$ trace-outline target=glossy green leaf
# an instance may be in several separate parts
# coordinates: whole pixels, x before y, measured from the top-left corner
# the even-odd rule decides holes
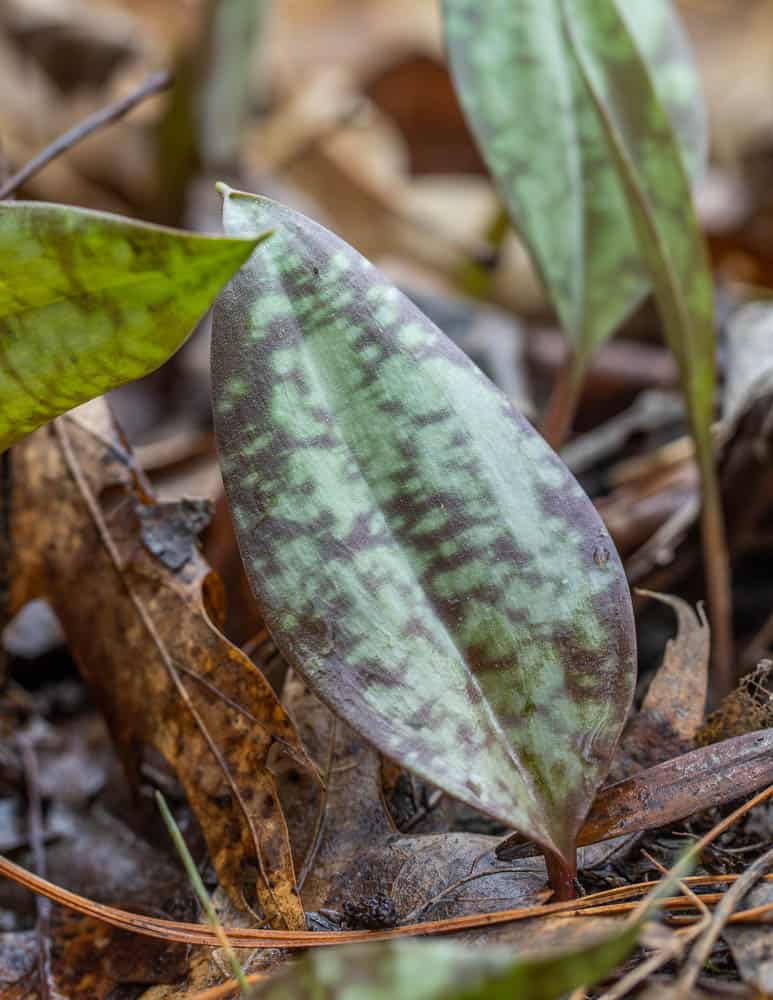
[[[564,17],[586,35],[594,34],[596,58],[607,65],[623,100],[633,112],[626,123],[648,168],[672,191],[679,153],[673,142],[660,146],[660,118],[666,108],[693,176],[700,173],[706,156],[706,128],[700,89],[683,30],[669,0],[621,0],[616,16],[625,29],[607,35],[609,3],[566,3],[557,0],[443,0],[450,65],[470,125],[517,229],[529,248],[581,368],[601,341],[611,334],[649,287],[648,262],[643,258],[616,164],[597,110],[587,91],[565,28]]]
[[[622,930],[576,950],[551,955],[514,957],[510,948],[471,949],[455,942],[435,941],[427,942],[401,941],[329,950],[318,949],[257,992],[260,1000],[515,1000],[554,1000],[565,995],[578,986],[591,985],[606,977],[630,954],[638,939],[639,925],[626,924]]]
[[[224,292],[215,310],[212,355],[215,420],[223,473],[247,573],[281,651],[334,710],[385,753],[453,795],[529,834],[571,864],[574,838],[607,766],[628,709],[634,677],[634,634],[629,592],[614,546],[595,510],[567,469],[501,393],[419,310],[354,250],[321,226],[267,199],[226,191],[224,213],[225,232],[237,237],[273,228],[273,238],[260,246]]]
[[[0,451],[28,432],[77,405],[156,369],[181,345],[224,284],[249,255],[257,241],[201,236],[170,230],[96,212],[54,205],[19,202],[0,204]]]

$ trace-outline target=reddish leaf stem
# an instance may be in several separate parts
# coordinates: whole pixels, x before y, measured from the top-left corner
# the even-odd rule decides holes
[[[542,435],[546,441],[554,450],[558,451],[571,430],[580,398],[584,379],[583,372],[577,365],[574,352],[568,352],[554,384],[546,410],[542,427]]]
[[[733,654],[732,611],[732,591],[729,555],[717,473],[713,454],[698,456],[702,486],[702,504],[701,527],[705,580],[712,634],[712,668],[713,692],[716,698],[720,699],[727,695],[735,686]]]
[[[554,892],[556,901],[562,901],[571,900],[577,898],[576,881],[576,860],[571,866],[567,865],[560,856],[545,849],[544,854],[549,883]],[[572,854],[576,859],[576,851]]]

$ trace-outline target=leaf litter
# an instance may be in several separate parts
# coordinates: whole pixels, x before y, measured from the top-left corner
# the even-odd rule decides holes
[[[721,705],[706,678],[697,519],[699,486],[680,413],[632,421],[610,447],[588,439],[579,468],[635,583],[680,597],[679,633],[658,674],[655,670],[671,627],[651,595],[635,598],[640,648],[640,691],[604,787],[589,807],[577,874],[588,896],[568,910],[547,902],[543,862],[523,843],[514,859],[495,858],[503,829],[379,756],[339,721],[331,740],[330,713],[281,683],[286,667],[252,606],[243,620],[252,656],[270,655],[271,674],[326,784],[303,766],[303,750],[282,732],[267,753],[253,698],[265,699],[264,685],[209,673],[181,637],[188,626],[167,590],[197,612],[196,643],[209,649],[201,619],[221,603],[199,553],[196,535],[207,519],[206,503],[155,503],[140,471],[122,441],[106,431],[97,486],[82,429],[68,424],[66,438],[85,471],[100,513],[143,601],[166,623],[161,634],[196,710],[229,752],[228,733],[258,745],[255,774],[270,765],[283,807],[301,900],[316,929],[274,939],[260,927],[259,854],[242,830],[248,824],[221,790],[204,808],[187,809],[177,760],[122,745],[135,733],[141,743],[169,746],[142,717],[159,715],[135,693],[158,656],[111,607],[116,599],[92,520],[77,519],[89,539],[55,587],[48,575],[72,549],[39,551],[24,563],[22,590],[89,613],[70,612],[66,641],[112,721],[111,734],[136,781],[133,801],[111,755],[96,712],[84,700],[64,652],[54,649],[27,668],[12,660],[14,679],[0,699],[0,834],[16,862],[32,869],[23,764],[14,742],[17,731],[45,715],[49,728],[36,742],[43,807],[42,839],[50,885],[26,882],[52,896],[50,993],[96,1000],[156,981],[147,999],[235,995],[213,940],[198,923],[188,888],[144,804],[149,783],[164,788],[211,889],[219,879],[215,903],[259,986],[267,991],[292,948],[416,933],[400,921],[421,918],[428,933],[449,932],[479,952],[501,943],[520,954],[539,943],[554,962],[595,933],[614,934],[638,879],[652,879],[682,846],[719,824],[731,800],[770,782],[769,655],[773,641],[765,559],[770,547],[769,311],[763,303],[721,330],[720,375],[724,366],[721,487],[735,572],[739,685]],[[332,2],[281,9],[277,34],[298,74],[267,50],[277,102],[263,102],[245,153],[250,174],[261,173],[260,137],[273,135],[288,154],[270,160],[271,180],[324,206],[328,225],[372,258],[400,257],[400,281],[414,287],[429,271],[446,312],[438,324],[450,333],[451,287],[473,258],[493,301],[517,309],[530,366],[552,379],[562,358],[547,347],[562,342],[508,232],[498,248],[487,244],[498,205],[483,175],[478,154],[467,136],[447,77],[418,9],[375,3],[355,14]],[[681,882],[630,958],[601,989],[611,998],[649,971],[656,997],[675,981],[674,969],[706,932],[704,907],[714,908],[771,841],[770,800],[757,804],[704,849],[699,875]],[[47,201],[68,200],[148,217],[151,205],[179,205],[179,191],[156,192],[148,166],[154,113],[53,164],[31,184]],[[31,23],[37,34],[25,54],[24,101],[4,82],[3,149],[20,166],[31,119],[42,134],[60,131],[51,108],[72,122],[86,91],[69,100],[49,82],[64,72],[55,60],[62,29],[51,11],[32,0],[16,0],[1,14],[0,75]],[[757,153],[734,146],[734,172],[743,174],[745,206],[722,231],[702,213],[720,289],[720,316],[728,287],[742,300],[770,281],[773,269],[764,234],[770,211],[763,132],[756,132]],[[693,35],[713,99],[755,90],[755,51],[764,53],[764,12],[697,2],[681,5]],[[583,392],[575,445],[658,381],[667,352],[647,342],[655,325],[650,317],[601,350]],[[769,991],[770,876],[745,895],[723,932],[697,982],[703,996]],[[136,31],[129,47],[85,1],[72,5],[79,53],[118,51],[122,60],[158,60],[158,44],[179,47],[181,18],[163,4],[125,6]],[[3,882],[0,982],[21,996],[35,988],[39,948],[29,897]],[[186,403],[161,431],[185,428],[167,477],[197,493],[196,463],[216,465],[206,431]],[[121,412],[150,422],[173,410],[176,384],[191,385],[187,362],[175,363],[170,374],[143,386]],[[323,93],[325,66],[340,68],[335,107],[321,109],[312,125],[290,118],[306,95]],[[753,50],[741,59],[743,88],[726,86],[715,40],[744,37]],[[51,542],[65,495],[53,484],[49,496],[36,495],[35,544]],[[440,182],[405,173],[406,149],[416,171],[430,150],[451,178],[450,197],[440,198]],[[225,530],[223,567],[229,596],[239,598],[234,537]],[[198,671],[230,698],[234,721],[222,721],[213,692],[185,669]],[[359,93],[373,94],[370,121],[352,124]],[[106,622],[124,654],[118,656],[92,637]],[[749,107],[731,116],[748,138],[757,118]],[[403,805],[397,832],[382,802],[385,793]],[[543,389],[520,365],[517,377],[538,403]],[[314,957],[287,977],[312,975],[329,975]],[[98,674],[105,664],[126,688],[117,695]],[[67,77],[92,71],[87,58],[68,59]],[[223,858],[224,843],[248,863],[238,872]],[[196,227],[211,230],[214,206],[207,221],[195,197]],[[266,786],[236,767],[237,779],[261,792]],[[3,873],[23,881],[28,877],[3,860]],[[385,55],[371,81],[373,46]]]
[[[74,656],[104,714],[124,766],[135,788],[141,783],[142,744],[155,748],[172,768],[199,819],[220,879],[237,904],[258,906],[272,926],[303,927],[288,839],[273,777],[266,765],[271,746],[278,745],[302,761],[306,759],[293,725],[258,669],[218,631],[216,623],[222,613],[219,583],[189,538],[189,556],[174,569],[144,543],[148,520],[137,511],[155,505],[103,401],[95,401],[27,439],[15,454],[14,536],[16,540],[13,600],[19,605],[34,597],[45,597],[57,612]],[[45,503],[46,517],[37,514]]]

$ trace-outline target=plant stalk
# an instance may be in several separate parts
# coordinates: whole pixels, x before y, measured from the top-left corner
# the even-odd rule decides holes
[[[209,895],[185,841],[160,791],[156,790],[155,796],[158,807],[171,838],[185,869],[186,873],[204,911],[208,922],[216,935],[230,966],[235,979],[239,984],[244,1000],[248,1000],[253,996],[253,992],[231,944],[220,922]]]
[[[730,564],[718,477],[714,457],[710,449],[700,449],[698,456],[702,492],[701,530],[706,590],[712,634],[712,668],[713,692],[716,698],[721,699],[735,687],[733,656],[732,608],[732,592]]]
[[[577,364],[576,357],[573,352],[569,352],[556,378],[546,410],[541,431],[543,437],[554,450],[558,451],[566,439],[572,427],[579,402],[584,379],[584,372]]]
[[[549,883],[554,892],[554,901],[565,901],[577,898],[576,881],[576,859],[571,866],[567,866],[560,856],[550,851],[544,850],[544,855]],[[573,851],[573,858],[577,853]]]

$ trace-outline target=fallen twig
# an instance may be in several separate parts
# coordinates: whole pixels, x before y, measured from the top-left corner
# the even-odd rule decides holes
[[[24,184],[52,161],[93,133],[117,121],[149,97],[168,89],[174,80],[168,71],[160,71],[151,76],[127,96],[94,113],[56,139],[32,159],[0,186],[0,200],[6,200]]]
[[[773,863],[773,847],[751,865],[724,894],[716,909],[706,932],[698,941],[692,950],[677,984],[677,992],[686,996],[691,992],[723,928],[730,919],[736,906]]]

